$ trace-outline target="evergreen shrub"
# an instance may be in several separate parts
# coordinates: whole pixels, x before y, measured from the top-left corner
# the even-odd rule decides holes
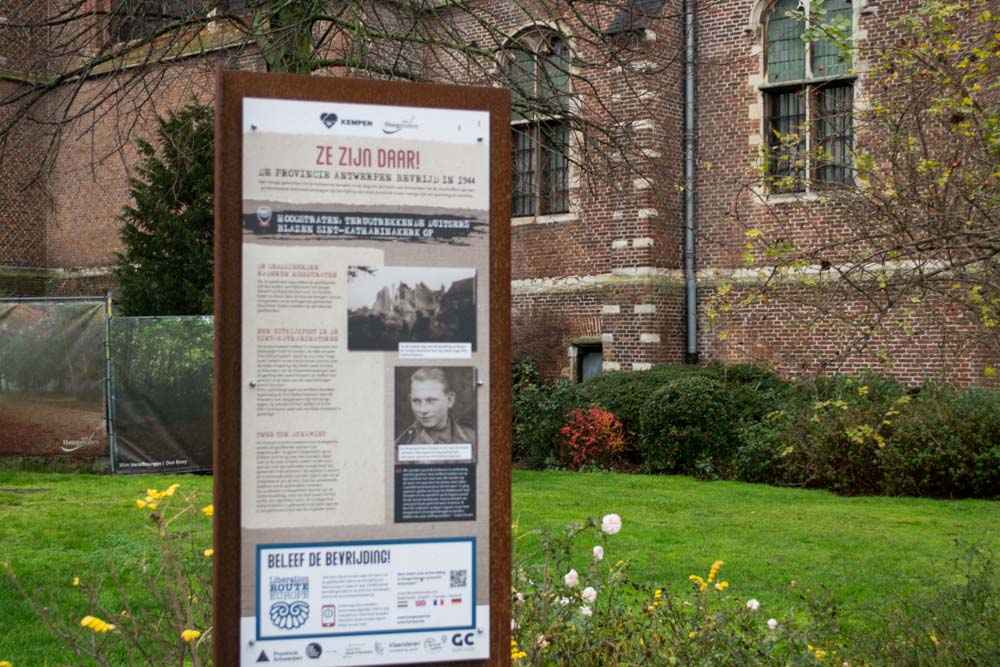
[[[609,373],[581,384],[567,382],[543,383],[533,363],[521,361],[515,370],[514,401],[514,459],[528,467],[580,465],[566,460],[562,430],[572,425],[574,410],[600,409],[613,414],[622,424],[624,444],[618,461],[654,473],[678,473],[751,482],[827,489],[845,495],[901,495],[939,497],[1000,497],[1000,391],[929,385],[917,388],[871,374],[854,377],[843,375],[786,383],[768,370],[746,365],[662,365],[647,371]]]
[[[582,384],[580,390],[588,404],[598,404],[615,415],[621,422],[626,432],[626,436],[631,443],[638,443],[640,431],[640,413],[647,399],[656,391],[668,383],[680,378],[705,376],[714,378],[719,371],[714,367],[691,365],[658,365],[647,371],[629,372],[620,371],[612,372],[596,377]]]
[[[661,472],[696,473],[696,464],[717,466],[726,461],[734,438],[732,423],[728,414],[728,393],[723,383],[711,377],[693,376],[674,380],[664,385],[651,394],[641,409],[639,449],[644,469],[656,473]]]
[[[884,452],[885,479],[883,492],[889,495],[923,496],[944,498],[1000,496],[1000,393],[979,389],[958,390],[945,386],[928,386],[923,388],[892,422],[892,432]]]
[[[779,450],[779,460],[774,463],[784,468],[783,477],[788,484],[827,489],[846,495],[869,495],[881,493],[884,474],[883,455],[892,418],[910,401],[906,386],[895,381],[871,375],[859,377],[838,376],[801,383],[785,403],[786,409],[793,417],[779,434],[773,450]]]
[[[129,183],[130,203],[122,209],[118,219],[122,224],[120,235],[124,251],[116,254],[115,278],[118,284],[118,306],[125,315],[197,315],[213,313],[214,189],[214,114],[211,106],[189,105],[158,118],[154,143],[138,140],[136,144],[141,161]]]
[[[558,463],[557,445],[561,430],[568,422],[568,416],[573,409],[583,407],[577,384],[565,381],[548,384],[542,382],[535,363],[530,357],[524,357],[516,361],[514,366],[512,408],[512,455],[514,460],[527,467],[537,469]]]

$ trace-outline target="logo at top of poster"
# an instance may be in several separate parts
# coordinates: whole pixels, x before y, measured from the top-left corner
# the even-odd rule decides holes
[[[383,133],[388,134],[394,134],[406,129],[418,129],[419,127],[414,121],[415,117],[412,116],[408,119],[401,120],[397,122],[389,121],[384,121]]]
[[[77,439],[63,439],[61,450],[68,453],[74,452],[86,446],[92,446],[98,444],[93,431],[91,434],[85,437]]]
[[[258,221],[260,227],[264,228],[269,227],[272,216],[272,209],[266,206],[262,206],[258,208],[256,213]]]
[[[328,129],[333,127],[338,121],[338,117],[335,113],[329,112],[325,112],[320,115],[320,119],[323,123]]]
[[[277,627],[284,630],[293,630],[302,627],[308,619],[310,610],[308,603],[300,600],[289,603],[279,601],[272,604],[269,611],[269,616],[272,623]]]

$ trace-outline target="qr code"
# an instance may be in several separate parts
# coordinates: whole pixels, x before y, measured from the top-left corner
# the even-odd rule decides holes
[[[450,570],[450,584],[451,588],[461,588],[467,586],[467,579],[468,571],[464,569],[460,570]]]

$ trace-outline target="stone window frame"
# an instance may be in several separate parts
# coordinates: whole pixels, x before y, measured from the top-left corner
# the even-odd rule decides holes
[[[574,49],[569,37],[555,27],[545,24],[532,24],[516,32],[508,41],[501,54],[500,63],[507,71],[511,86],[513,102],[517,103],[519,93],[516,80],[519,74],[514,68],[522,67],[520,74],[530,73],[531,87],[528,97],[528,106],[538,105],[541,109],[522,114],[512,109],[511,127],[512,137],[512,225],[577,220],[573,192],[577,177],[573,156],[577,138],[567,118],[576,102],[571,87]],[[564,88],[553,87],[563,99],[554,105],[544,96],[546,69],[537,65],[543,57],[549,62],[562,58],[564,65],[555,64],[554,69],[565,77]],[[545,161],[544,144],[553,142],[554,136],[564,152],[555,156],[561,163],[556,174],[557,188],[547,188],[544,173],[550,167]],[[518,193],[526,191],[518,176],[526,171],[531,175],[530,193],[518,201]],[[552,46],[561,43],[563,52],[552,54]],[[529,58],[531,63],[531,73],[526,72],[521,63],[527,63]],[[519,157],[525,168],[519,170]],[[561,105],[564,111],[552,108]]]
[[[149,37],[159,26],[183,15],[177,12],[190,3],[180,0],[106,0],[106,6],[109,12],[109,22],[108,29],[112,43],[126,43]]]
[[[96,8],[108,12],[108,20],[106,28],[110,44],[126,44],[138,40],[145,40],[161,26],[175,19],[187,17],[197,6],[209,17],[213,15],[216,3],[208,0],[93,0]],[[239,12],[247,12],[247,0],[226,0],[222,4],[226,7],[226,11]],[[152,12],[147,11],[152,8]]]
[[[760,100],[762,141],[765,152],[780,154],[780,161],[771,163],[766,179],[765,193],[773,199],[812,197],[820,189],[854,184],[850,160],[855,140],[852,120],[858,109],[858,78],[851,63],[842,63],[832,73],[815,65],[818,59],[831,63],[833,52],[821,42],[801,42],[801,54],[782,63],[794,62],[801,70],[796,73],[781,72],[776,76],[768,57],[772,43],[769,37],[770,22],[781,4],[788,4],[786,0],[764,0],[755,4],[748,31],[758,34],[762,75],[756,86]],[[864,0],[843,0],[842,4],[848,7],[852,33],[857,34],[858,19]],[[780,145],[774,130],[786,134],[796,127],[805,128],[797,145]],[[832,147],[825,151],[832,160],[815,159],[816,147],[820,142]],[[809,0],[798,0],[796,8],[803,11],[808,22],[811,11]],[[790,43],[799,40],[804,26],[799,25]],[[833,10],[844,12],[844,6]]]

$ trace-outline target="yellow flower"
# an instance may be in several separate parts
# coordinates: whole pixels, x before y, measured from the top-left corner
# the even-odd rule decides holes
[[[75,587],[80,585],[80,578],[75,576],[72,581],[72,585]]]
[[[147,503],[148,502],[142,499],[138,499],[135,501],[138,509],[142,509],[146,507]]]
[[[711,567],[707,582],[710,583],[714,580],[720,568],[723,566],[724,562],[721,560],[716,560]]]
[[[12,663],[8,661],[0,661],[0,667],[12,667]]]
[[[939,645],[939,641],[934,634],[930,634],[929,637],[930,641],[936,646]]]
[[[819,661],[823,661],[828,653],[826,651],[821,649],[817,649],[814,654],[815,658]]]
[[[106,633],[117,628],[112,624],[110,624],[96,617],[88,615],[83,618],[80,623],[81,627],[85,627],[89,628],[96,633]]]
[[[201,512],[207,517],[214,517],[214,504],[211,504],[201,509]]]
[[[708,585],[700,576],[696,575],[690,575],[689,578],[698,588],[701,592],[702,591],[706,590]]]
[[[203,553],[205,557],[212,557],[214,553],[214,549],[210,548],[209,548],[203,551]]]
[[[180,484],[176,483],[173,484],[164,491],[162,495],[165,496],[173,496],[177,488],[179,488]]]
[[[147,508],[151,510],[156,510],[158,507],[157,503],[153,502],[147,504]]]
[[[723,582],[720,582],[715,585],[715,589],[719,591],[722,591],[729,587],[729,583],[725,581],[721,581]]]
[[[662,596],[662,589],[657,589],[654,593],[654,598],[659,600]]]
[[[688,633],[688,637],[691,638],[693,638],[697,636],[697,632],[693,631],[692,631]]]
[[[201,635],[201,631],[190,629],[185,629],[181,634],[181,638],[184,642],[189,643],[194,640],[198,639]]]

